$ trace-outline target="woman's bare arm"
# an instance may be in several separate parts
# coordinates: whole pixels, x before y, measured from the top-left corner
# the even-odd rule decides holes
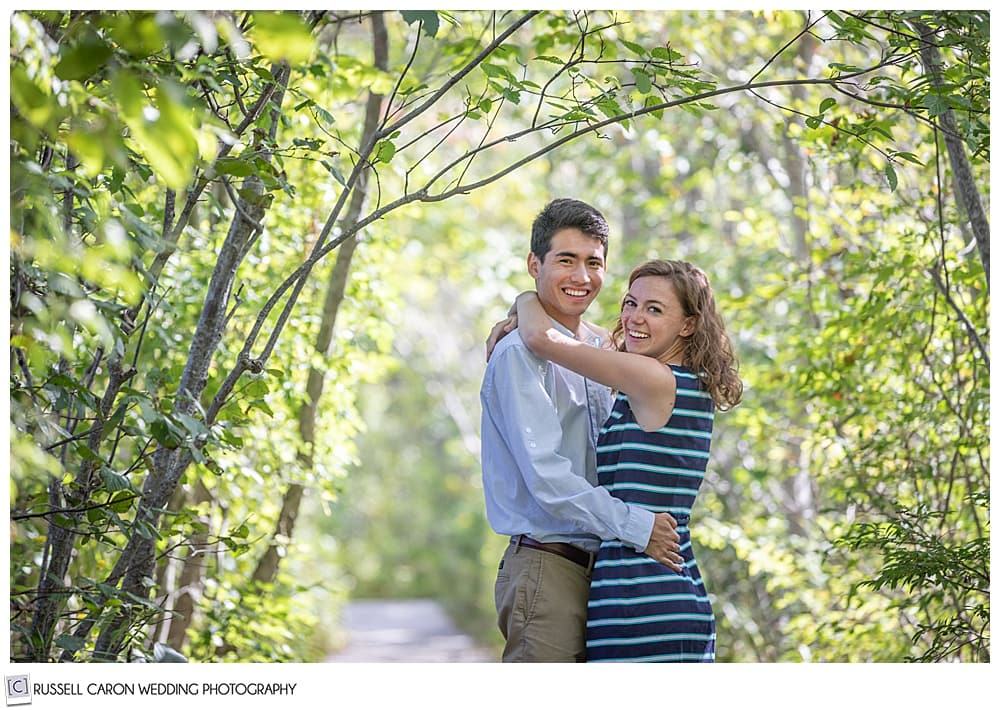
[[[595,348],[565,335],[556,328],[533,292],[525,292],[517,298],[518,328],[524,343],[536,356],[549,360],[575,371],[584,376],[627,394],[637,421],[644,430],[650,431],[663,427],[671,415],[676,397],[676,380],[671,370],[654,358],[613,350]]]

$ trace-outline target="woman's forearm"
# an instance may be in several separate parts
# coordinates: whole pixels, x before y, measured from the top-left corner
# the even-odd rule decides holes
[[[543,308],[535,292],[524,292],[518,296],[516,300],[518,327],[522,340],[532,353],[541,358],[552,359],[557,353],[560,346],[564,347],[577,343],[573,339],[566,336],[560,332],[554,327],[550,318]]]

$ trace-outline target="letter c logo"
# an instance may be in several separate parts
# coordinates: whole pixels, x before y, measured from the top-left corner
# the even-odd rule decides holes
[[[28,690],[27,682],[27,678],[23,677],[8,679],[8,689],[9,695],[18,696],[27,694]]]

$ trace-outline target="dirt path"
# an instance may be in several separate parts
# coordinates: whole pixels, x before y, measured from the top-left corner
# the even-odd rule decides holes
[[[438,602],[431,600],[358,600],[347,603],[342,610],[341,622],[345,635],[345,644],[341,650],[328,657],[327,662],[493,662],[497,659],[491,651],[479,648],[471,638],[459,631]]]

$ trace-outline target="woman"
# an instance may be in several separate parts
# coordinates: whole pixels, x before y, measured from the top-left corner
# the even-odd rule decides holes
[[[708,279],[700,269],[681,261],[654,260],[638,266],[630,276],[619,319],[611,336],[617,350],[597,350],[555,330],[533,291],[520,295],[517,301],[518,326],[525,344],[539,357],[551,360],[617,390],[613,411],[601,431],[597,446],[599,483],[617,497],[657,512],[668,511],[677,521],[683,560],[680,573],[616,541],[603,542],[595,565],[588,606],[587,661],[715,661],[714,616],[691,547],[688,520],[706,468],[710,447],[714,408],[726,409],[739,403],[743,391],[730,341],[718,314]]]

